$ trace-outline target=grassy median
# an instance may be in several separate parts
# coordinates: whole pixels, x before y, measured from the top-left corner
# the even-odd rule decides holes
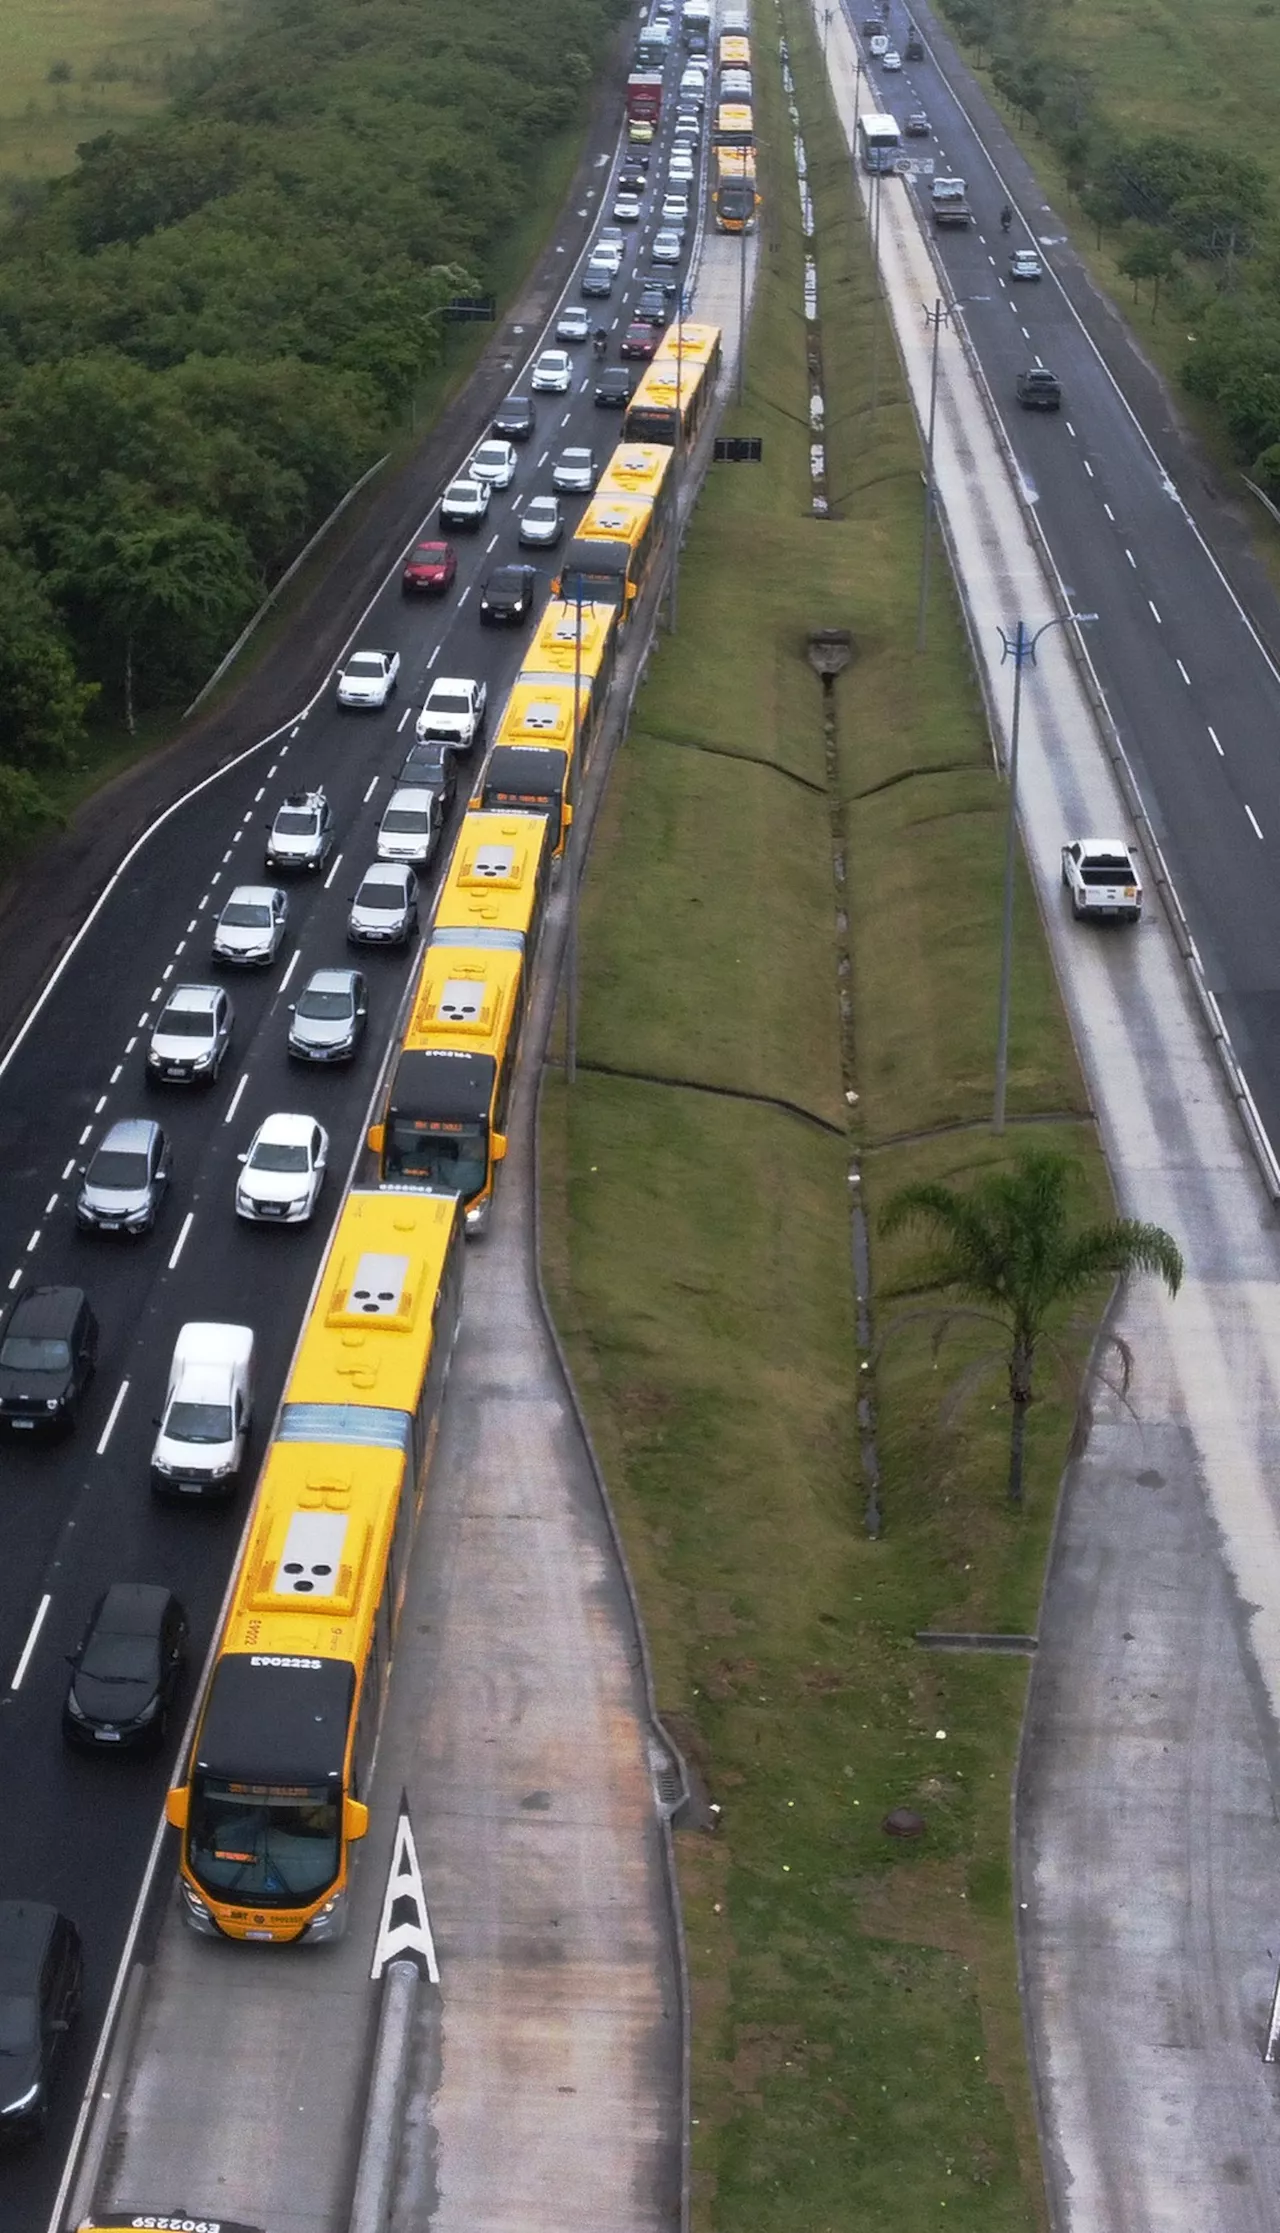
[[[1027,1508],[1015,1516],[1002,1503],[1008,1419],[998,1376],[952,1419],[940,1399],[975,1351],[960,1340],[938,1367],[919,1326],[859,1350],[853,1291],[849,1162],[856,1157],[871,1219],[875,1333],[885,1338],[911,1247],[874,1241],[874,1209],[896,1185],[927,1175],[956,1181],[1009,1150],[989,1136],[1003,808],[954,596],[940,580],[924,657],[913,651],[920,517],[919,447],[890,341],[882,331],[873,398],[872,287],[849,172],[804,11],[783,6],[816,206],[833,519],[810,516],[799,209],[770,8],[756,12],[756,92],[767,149],[763,249],[744,404],[728,425],[766,437],[762,467],[713,468],[682,561],[677,635],[660,641],[604,806],[584,895],[580,1074],[570,1097],[557,1070],[543,1089],[546,1269],[645,1604],[660,1703],[720,1810],[716,1834],[681,1833],[680,1862],[695,1992],[695,2171],[698,2226],[842,2233],[850,2226],[1025,2228],[1044,2222],[1043,2196],[1016,1990],[1008,1863],[1010,1787],[1026,1662],[924,1653],[916,1630],[1033,1630],[1055,1491],[1071,1428],[1071,1393],[1048,1388],[1033,1416]],[[1085,1206],[1106,1200],[1106,1181],[1029,885],[1019,890],[1010,1114],[1080,1157]],[[834,801],[808,632],[851,628],[856,656],[837,684]],[[874,1389],[884,1527],[870,1539],[855,1402]],[[896,1842],[880,1824],[904,1804],[924,1816],[924,1837]],[[839,913],[848,912],[850,1033],[842,1036]]]

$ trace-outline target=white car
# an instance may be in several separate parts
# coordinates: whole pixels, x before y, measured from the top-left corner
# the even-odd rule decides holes
[[[248,1326],[210,1322],[188,1322],[180,1328],[173,1354],[166,1395],[151,1459],[151,1487],[160,1495],[228,1494],[241,1465],[252,1420],[254,1333]]]
[[[369,650],[353,653],[337,676],[337,702],[340,707],[356,709],[379,709],[384,707],[396,687],[400,663],[400,654]]]
[[[1023,248],[1014,251],[1010,259],[1010,277],[1016,280],[1030,280],[1037,281],[1042,278],[1043,268],[1041,260],[1036,250]]]
[[[567,305],[560,313],[556,327],[556,336],[558,340],[569,342],[581,342],[588,338],[591,330],[589,313],[583,304]]]
[[[557,492],[575,494],[590,494],[595,488],[597,473],[595,454],[589,447],[570,446],[562,450],[554,461],[552,469],[552,486]]]
[[[153,1028],[146,1060],[147,1079],[182,1084],[216,1081],[229,1046],[234,1021],[232,1005],[221,986],[185,983],[174,986]]]
[[[1116,918],[1132,921],[1140,920],[1143,900],[1142,888],[1132,850],[1124,839],[1087,838],[1071,842],[1062,848],[1062,879],[1071,896],[1073,916],[1078,920],[1088,917]]]
[[[535,361],[532,371],[531,386],[537,392],[565,393],[571,388],[574,372],[573,362],[567,351],[560,349],[548,349],[541,352]]]
[[[563,531],[563,519],[560,505],[555,495],[535,495],[528,502],[519,520],[518,541],[522,547],[552,548],[560,541]]]
[[[302,789],[289,793],[277,811],[268,832],[265,854],[266,869],[290,870],[295,869],[317,870],[324,865],[334,841],[332,814],[323,789]]]
[[[235,887],[223,907],[214,930],[212,949],[215,959],[235,966],[268,966],[276,959],[287,928],[288,902],[283,888],[263,885],[244,885]]]
[[[512,483],[517,467],[517,453],[513,444],[505,440],[491,437],[480,444],[470,460],[469,476],[493,489],[505,489]]]
[[[405,864],[375,861],[365,872],[351,903],[346,936],[350,945],[402,946],[417,929],[419,916],[417,878],[412,868]]]
[[[430,862],[440,830],[440,793],[420,787],[405,786],[394,789],[380,821],[377,842],[377,857],[382,860],[403,861],[422,867]]]
[[[893,72],[900,71],[902,67],[901,57],[896,49],[888,48],[881,58],[882,68],[887,72]]]
[[[448,745],[457,753],[466,754],[483,735],[487,692],[487,682],[473,678],[444,676],[434,679],[416,723],[416,733],[419,740],[434,738]]]
[[[607,266],[612,276],[617,276],[621,269],[624,253],[622,244],[616,241],[601,239],[593,245],[590,261],[592,265]]]
[[[480,527],[487,515],[491,498],[491,489],[489,483],[468,473],[458,477],[448,485],[440,502],[440,518],[442,525],[458,527]]]
[[[638,221],[642,212],[642,198],[636,193],[618,193],[613,204],[613,215],[620,223],[629,224]]]
[[[683,228],[687,222],[689,214],[689,202],[686,194],[679,192],[667,193],[662,202],[660,216],[662,225]]]
[[[668,186],[677,188],[691,186],[694,178],[695,167],[692,155],[677,146],[671,157],[668,167]]]
[[[682,243],[681,236],[673,230],[667,229],[656,233],[652,246],[651,253],[653,263],[671,265],[678,264],[682,253]]]
[[[247,1221],[298,1224],[310,1220],[325,1178],[329,1148],[327,1131],[308,1115],[283,1113],[271,1115],[260,1125],[247,1152],[238,1158],[241,1168],[235,1199],[236,1213]]]
[[[889,49],[890,42],[887,34],[880,32],[871,36],[869,40],[869,53],[873,59],[882,59]]]

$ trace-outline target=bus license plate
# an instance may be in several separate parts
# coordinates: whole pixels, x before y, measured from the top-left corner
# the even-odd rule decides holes
[[[250,1929],[245,1932],[245,1940],[272,1943],[273,1935],[270,1931]]]

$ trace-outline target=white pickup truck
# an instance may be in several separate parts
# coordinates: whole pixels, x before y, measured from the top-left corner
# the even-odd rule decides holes
[[[487,690],[486,682],[472,678],[438,677],[433,682],[416,723],[416,733],[419,740],[436,739],[458,754],[466,754],[483,737]]]
[[[1070,894],[1074,918],[1103,917],[1136,921],[1141,917],[1143,892],[1132,850],[1123,839],[1086,838],[1073,841],[1062,848],[1062,880]]]
[[[162,1495],[221,1496],[230,1493],[243,1459],[252,1419],[254,1335],[249,1327],[211,1322],[189,1322],[180,1329],[174,1350],[165,1402],[151,1459],[152,1489]]]

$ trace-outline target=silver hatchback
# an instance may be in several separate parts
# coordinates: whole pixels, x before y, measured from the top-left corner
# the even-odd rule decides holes
[[[108,1128],[86,1167],[82,1167],[82,1182],[76,1202],[77,1221],[82,1229],[140,1236],[151,1231],[170,1180],[171,1162],[168,1141],[160,1126],[148,1118],[121,1119]]]

